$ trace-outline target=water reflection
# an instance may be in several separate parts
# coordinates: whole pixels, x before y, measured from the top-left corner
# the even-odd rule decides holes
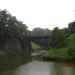
[[[15,70],[16,71],[11,71],[3,73],[2,75],[75,75],[75,71],[74,73],[75,69],[74,65],[62,63],[57,63],[49,62],[37,61],[33,61],[25,65],[23,65]]]
[[[51,69],[50,71],[51,67],[49,67],[50,64],[52,66],[53,63],[41,62],[37,61],[33,61],[33,62],[21,67],[22,68],[17,69],[20,71],[17,71],[16,75],[51,75],[51,71],[50,73]]]
[[[60,64],[60,68],[62,73],[62,75],[75,75],[75,71],[74,73],[75,69],[74,65],[70,64]]]

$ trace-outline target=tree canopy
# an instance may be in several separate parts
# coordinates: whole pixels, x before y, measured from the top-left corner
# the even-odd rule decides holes
[[[27,30],[27,26],[24,24],[22,23],[24,22],[18,21],[16,17],[11,15],[7,10],[0,10],[0,44],[1,44],[7,41],[7,39],[18,38],[22,38],[20,37],[25,36]]]
[[[69,22],[68,29],[70,34],[75,33],[75,21],[74,21],[70,23]]]
[[[62,46],[63,44],[64,46],[64,35],[61,30],[57,27],[55,27],[52,32],[52,35],[50,39],[50,45],[53,47],[58,48]]]

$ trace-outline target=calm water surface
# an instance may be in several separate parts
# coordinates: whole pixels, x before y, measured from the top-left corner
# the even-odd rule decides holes
[[[3,74],[1,75],[75,75],[75,69],[74,65],[62,63],[58,64],[60,63],[47,62],[43,61],[33,61],[25,65],[23,65],[19,67],[15,70],[13,71],[3,72]]]

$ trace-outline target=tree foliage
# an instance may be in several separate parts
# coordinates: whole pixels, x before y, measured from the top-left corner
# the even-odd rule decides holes
[[[65,37],[69,36],[69,33],[68,28],[64,28],[60,30],[63,32],[63,33]]]
[[[31,36],[50,36],[50,35],[52,31],[48,29],[44,29],[39,27],[35,28],[31,31]]]
[[[75,21],[70,23],[69,22],[68,29],[70,34],[75,33]]]
[[[61,30],[57,27],[53,29],[52,35],[50,39],[50,44],[52,47],[53,49],[53,47],[58,48],[62,46],[64,46],[64,35]]]
[[[22,38],[20,37],[25,36],[27,30],[27,26],[20,21],[17,20],[16,17],[11,15],[8,11],[4,10],[0,10],[0,44],[1,44],[7,41],[7,39],[18,38]]]

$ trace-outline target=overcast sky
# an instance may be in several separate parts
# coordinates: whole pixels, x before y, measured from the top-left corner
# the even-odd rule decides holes
[[[75,20],[75,10],[74,12],[75,8],[75,0],[0,0],[0,9],[6,9],[13,15],[17,17],[17,19],[21,20],[22,21],[27,25],[30,30],[36,27],[39,27],[52,29],[57,26],[60,28],[62,28],[67,27],[69,22],[71,22]]]

